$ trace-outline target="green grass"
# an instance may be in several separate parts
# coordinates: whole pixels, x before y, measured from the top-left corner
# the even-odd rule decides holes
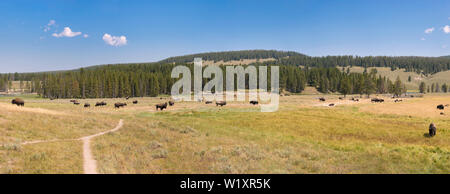
[[[311,108],[273,113],[247,112],[239,112],[228,109],[206,112],[190,111],[175,113],[159,113],[151,115],[137,114],[136,118],[140,122],[126,123],[124,130],[117,134],[100,137],[96,142],[96,154],[100,159],[101,172],[106,173],[450,173],[449,131],[450,123],[442,119],[435,123],[440,127],[438,136],[432,139],[424,137],[428,123],[419,118],[390,115],[377,115],[359,112],[350,106],[336,109]],[[154,158],[154,153],[162,150],[167,151],[167,158]],[[152,148],[154,141],[163,146],[157,149]]]
[[[280,111],[272,113],[261,113],[257,107],[242,103],[232,103],[222,108],[201,103],[189,102],[177,103],[167,111],[155,112],[153,105],[160,102],[160,98],[138,98],[139,105],[130,105],[123,109],[114,109],[111,104],[124,99],[104,99],[109,103],[108,107],[86,109],[72,104],[65,100],[48,100],[30,97],[26,99],[26,106],[18,108],[9,103],[10,98],[0,98],[0,105],[3,110],[0,114],[0,173],[82,173],[81,142],[74,141],[21,145],[22,141],[78,138],[114,128],[120,118],[124,119],[124,126],[118,131],[92,139],[92,149],[100,173],[450,173],[450,123],[447,116],[441,116],[435,110],[434,103],[449,100],[449,96],[440,95],[408,100],[404,103],[366,104],[343,105],[332,108],[314,105],[320,103],[314,95],[293,95],[288,97],[281,97]],[[438,136],[431,138],[426,137],[428,125],[432,120],[438,127]],[[388,109],[399,114],[381,114],[380,109]],[[339,101],[335,95],[328,95],[327,102]],[[88,99],[81,101],[93,103],[101,99]],[[429,113],[437,114],[429,117]],[[368,111],[377,108],[374,112]]]

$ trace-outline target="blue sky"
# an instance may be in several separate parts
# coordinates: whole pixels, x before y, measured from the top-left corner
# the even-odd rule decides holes
[[[2,0],[0,4],[0,72],[26,72],[71,69],[93,65],[115,63],[156,61],[168,57],[202,52],[252,49],[271,49],[295,51],[314,56],[335,55],[355,55],[366,56],[370,55],[407,56],[435,56],[450,55],[450,1],[446,0],[310,0],[285,1],[247,0],[184,0],[174,1],[106,0],[102,1],[90,0],[60,0],[56,1],[20,0]]]

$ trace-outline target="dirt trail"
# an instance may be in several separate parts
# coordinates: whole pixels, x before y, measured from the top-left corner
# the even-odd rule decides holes
[[[123,125],[123,119],[120,119],[118,125],[114,128],[110,130],[91,135],[83,137],[76,139],[69,139],[57,140],[59,139],[51,140],[39,140],[23,142],[22,145],[53,142],[70,141],[76,141],[81,140],[83,143],[83,164],[84,174],[97,174],[97,163],[92,154],[91,148],[90,145],[90,140],[95,137],[99,136],[119,130]]]
[[[77,139],[83,141],[83,164],[84,174],[97,174],[97,163],[92,154],[91,148],[90,145],[90,140],[95,137],[103,135],[107,133],[113,132],[119,130],[123,125],[123,120],[121,119],[118,124],[115,128],[108,131],[103,132],[88,136]]]

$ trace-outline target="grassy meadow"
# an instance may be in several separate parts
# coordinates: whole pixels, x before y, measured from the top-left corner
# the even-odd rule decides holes
[[[272,113],[262,113],[257,106],[253,106],[245,102],[231,102],[223,107],[196,102],[178,102],[173,106],[161,112],[156,111],[154,105],[168,100],[157,98],[109,99],[95,99],[79,100],[82,104],[78,106],[71,104],[68,99],[58,99],[52,101],[31,96],[23,96],[26,101],[25,107],[17,107],[10,104],[11,97],[0,97],[0,173],[83,173],[81,141],[60,141],[22,145],[25,141],[42,140],[73,139],[115,128],[120,118],[124,120],[124,126],[118,131],[94,138],[91,143],[92,151],[97,163],[99,173],[450,173],[450,115],[440,115],[441,111],[436,110],[436,104],[450,104],[450,95],[434,94],[419,98],[408,98],[399,103],[394,103],[392,98],[384,97],[388,102],[381,104],[372,104],[367,98],[355,103],[347,99],[339,100],[337,95],[326,95],[327,102],[319,102],[318,95],[293,95],[280,97],[280,111]],[[431,121],[438,127],[437,136],[430,138],[426,135]],[[85,101],[92,105],[101,100],[107,101],[109,106],[101,107],[82,108]],[[113,109],[113,102],[128,102],[128,106],[122,109]],[[132,105],[131,100],[138,100],[140,104]],[[336,107],[329,107],[328,103],[335,103]]]

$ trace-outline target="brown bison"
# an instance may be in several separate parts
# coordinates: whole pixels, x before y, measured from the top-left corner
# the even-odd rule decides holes
[[[175,102],[171,100],[172,101],[167,102],[169,103],[169,106],[173,106],[175,103]]]
[[[72,104],[76,105],[80,105],[80,102],[76,101]]]
[[[335,104],[329,104],[330,108],[331,107],[335,106]]]
[[[253,101],[250,101],[250,104],[254,105],[258,105],[259,102],[255,100],[251,100]]]
[[[118,108],[123,107],[128,105],[125,103],[121,103],[119,102],[114,104],[115,108]]]
[[[138,104],[138,102],[139,101],[135,100],[134,99],[133,104]]]
[[[90,107],[90,104],[89,103],[85,103],[84,106],[86,108]]]
[[[73,103],[77,101],[78,100],[70,100],[71,103]]]
[[[160,109],[161,111],[165,109],[167,109],[167,104],[168,106],[167,102],[165,103],[157,104],[156,106],[156,110]]]
[[[206,101],[205,104],[212,104],[212,101]]]
[[[107,103],[103,101],[102,102],[98,102],[94,105],[97,107],[98,106],[106,106],[107,104]]]
[[[429,127],[429,136],[432,137],[436,135],[436,129],[437,129],[434,123],[431,123]]]
[[[322,97],[318,99],[321,101],[326,101],[326,99]]]
[[[437,109],[442,110],[444,109],[444,105],[440,104],[442,105],[438,105],[437,108]]]
[[[25,103],[23,99],[19,98],[14,98],[16,99],[13,99],[11,103],[14,104],[16,104],[18,106],[24,106]]]
[[[397,103],[398,102],[402,102],[404,100],[398,99],[397,99],[393,102]]]
[[[225,105],[226,105],[226,101],[218,101],[220,102],[216,102],[216,106],[221,106],[221,107]]]
[[[371,102],[376,102],[380,103],[384,102],[384,99],[378,98],[373,98],[372,97]]]

